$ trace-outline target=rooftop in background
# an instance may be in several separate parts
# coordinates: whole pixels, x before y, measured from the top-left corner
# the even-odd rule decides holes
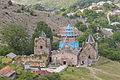
[[[6,55],[7,57],[12,58],[12,59],[16,57],[17,55],[13,53],[10,53]]]

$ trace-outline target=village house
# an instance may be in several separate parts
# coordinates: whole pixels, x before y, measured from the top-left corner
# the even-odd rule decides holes
[[[107,28],[101,28],[101,30],[104,35],[104,37],[109,37],[113,35],[113,29]]]
[[[5,67],[0,70],[0,76],[5,76],[10,78],[13,79],[16,77],[16,72],[12,67],[8,66]]]
[[[10,53],[5,56],[12,59],[12,60],[16,58],[17,55],[11,52],[12,53]]]

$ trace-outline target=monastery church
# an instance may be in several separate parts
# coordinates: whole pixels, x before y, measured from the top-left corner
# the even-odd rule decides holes
[[[35,39],[34,54],[38,55],[43,54],[49,55],[48,60],[49,65],[71,65],[80,66],[82,65],[87,66],[91,66],[92,62],[96,60],[98,57],[98,51],[97,44],[94,39],[92,35],[90,34],[84,43],[85,44],[81,47],[79,47],[79,41],[76,40],[76,39],[78,36],[78,34],[73,31],[73,26],[72,28],[70,24],[67,25],[65,30],[61,36],[61,38],[59,42],[59,49],[57,50],[51,51],[51,47],[50,40],[49,38],[46,38],[46,34],[42,31],[40,34],[39,38],[37,38]]]

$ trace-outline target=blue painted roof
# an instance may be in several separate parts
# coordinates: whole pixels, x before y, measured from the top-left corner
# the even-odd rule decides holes
[[[78,48],[79,46],[79,42],[78,41],[70,42],[66,42],[60,41],[59,44],[59,48],[61,48],[65,46],[66,45],[67,45],[73,48]],[[73,31],[71,25],[69,23],[66,27],[66,29],[64,33],[64,35],[71,36],[76,35]]]
[[[66,27],[66,29],[64,35],[75,35],[75,33],[74,33],[70,24],[69,23]]]
[[[66,42],[60,41],[59,44],[60,49],[61,48],[65,46],[66,45],[68,45],[72,47],[73,48],[78,48],[79,46],[79,42],[78,41],[72,42]]]

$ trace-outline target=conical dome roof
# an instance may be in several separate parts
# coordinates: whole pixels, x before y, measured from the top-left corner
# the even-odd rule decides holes
[[[42,31],[39,36],[42,37],[46,37],[46,34]]]

